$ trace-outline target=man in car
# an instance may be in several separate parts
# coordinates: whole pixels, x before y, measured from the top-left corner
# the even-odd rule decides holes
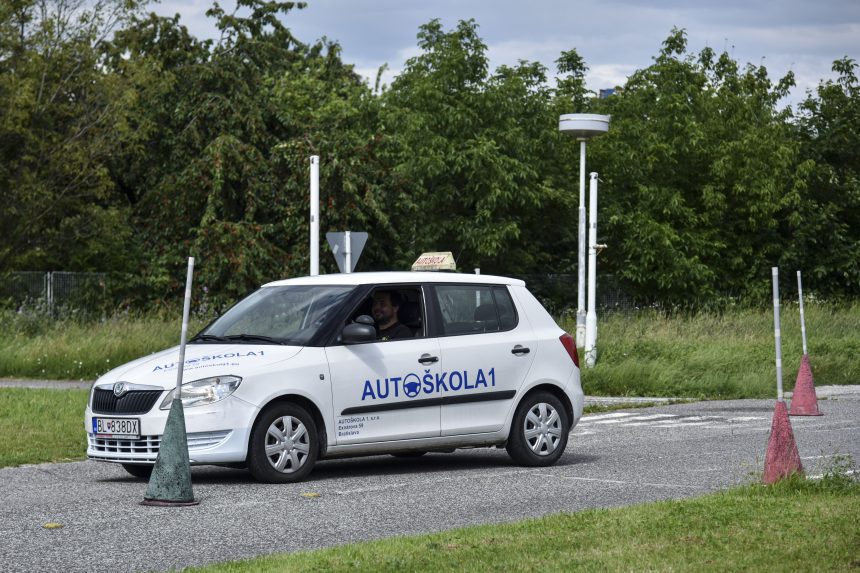
[[[384,341],[395,339],[410,338],[414,335],[410,328],[399,322],[398,313],[402,301],[400,295],[394,291],[378,290],[373,295],[372,315],[376,323],[377,333],[377,340]]]

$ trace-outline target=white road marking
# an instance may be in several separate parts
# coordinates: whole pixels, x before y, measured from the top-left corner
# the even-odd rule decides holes
[[[631,416],[634,414],[630,413],[616,412],[612,413],[597,415],[587,415],[582,418],[582,422],[592,422],[598,420]]]
[[[661,487],[690,488],[688,489],[702,489],[701,486],[686,485],[678,484],[652,483],[647,482],[615,480],[595,478],[589,478],[550,474],[535,474],[544,477],[550,477],[568,480],[597,482],[623,485],[627,485]]]

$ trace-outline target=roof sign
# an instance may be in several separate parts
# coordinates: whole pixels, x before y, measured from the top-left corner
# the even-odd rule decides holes
[[[456,264],[452,252],[429,252],[421,254],[411,267],[411,271],[429,271],[456,270]]]

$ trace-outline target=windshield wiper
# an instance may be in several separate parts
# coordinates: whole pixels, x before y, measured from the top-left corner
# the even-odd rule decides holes
[[[225,337],[207,334],[199,334],[193,338],[189,341],[190,343],[199,342],[229,342],[230,340]]]
[[[233,335],[229,335],[224,338],[230,341],[250,341],[265,342],[273,344],[282,345],[289,344],[284,340],[263,335],[249,334],[242,333],[244,334]]]

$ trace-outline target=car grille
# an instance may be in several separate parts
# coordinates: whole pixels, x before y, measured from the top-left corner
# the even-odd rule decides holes
[[[116,461],[155,461],[159,451],[162,435],[146,435],[137,440],[117,439],[108,439],[96,437],[92,434],[88,434],[89,446],[88,456],[92,459]],[[209,432],[187,433],[187,440],[189,452],[215,446],[227,439],[232,432],[231,430],[223,430]]]
[[[163,391],[159,390],[134,390],[130,391],[118,398],[114,394],[112,390],[106,389],[96,388],[93,394],[92,409],[94,413],[105,414],[142,414],[148,412],[153,406]]]

